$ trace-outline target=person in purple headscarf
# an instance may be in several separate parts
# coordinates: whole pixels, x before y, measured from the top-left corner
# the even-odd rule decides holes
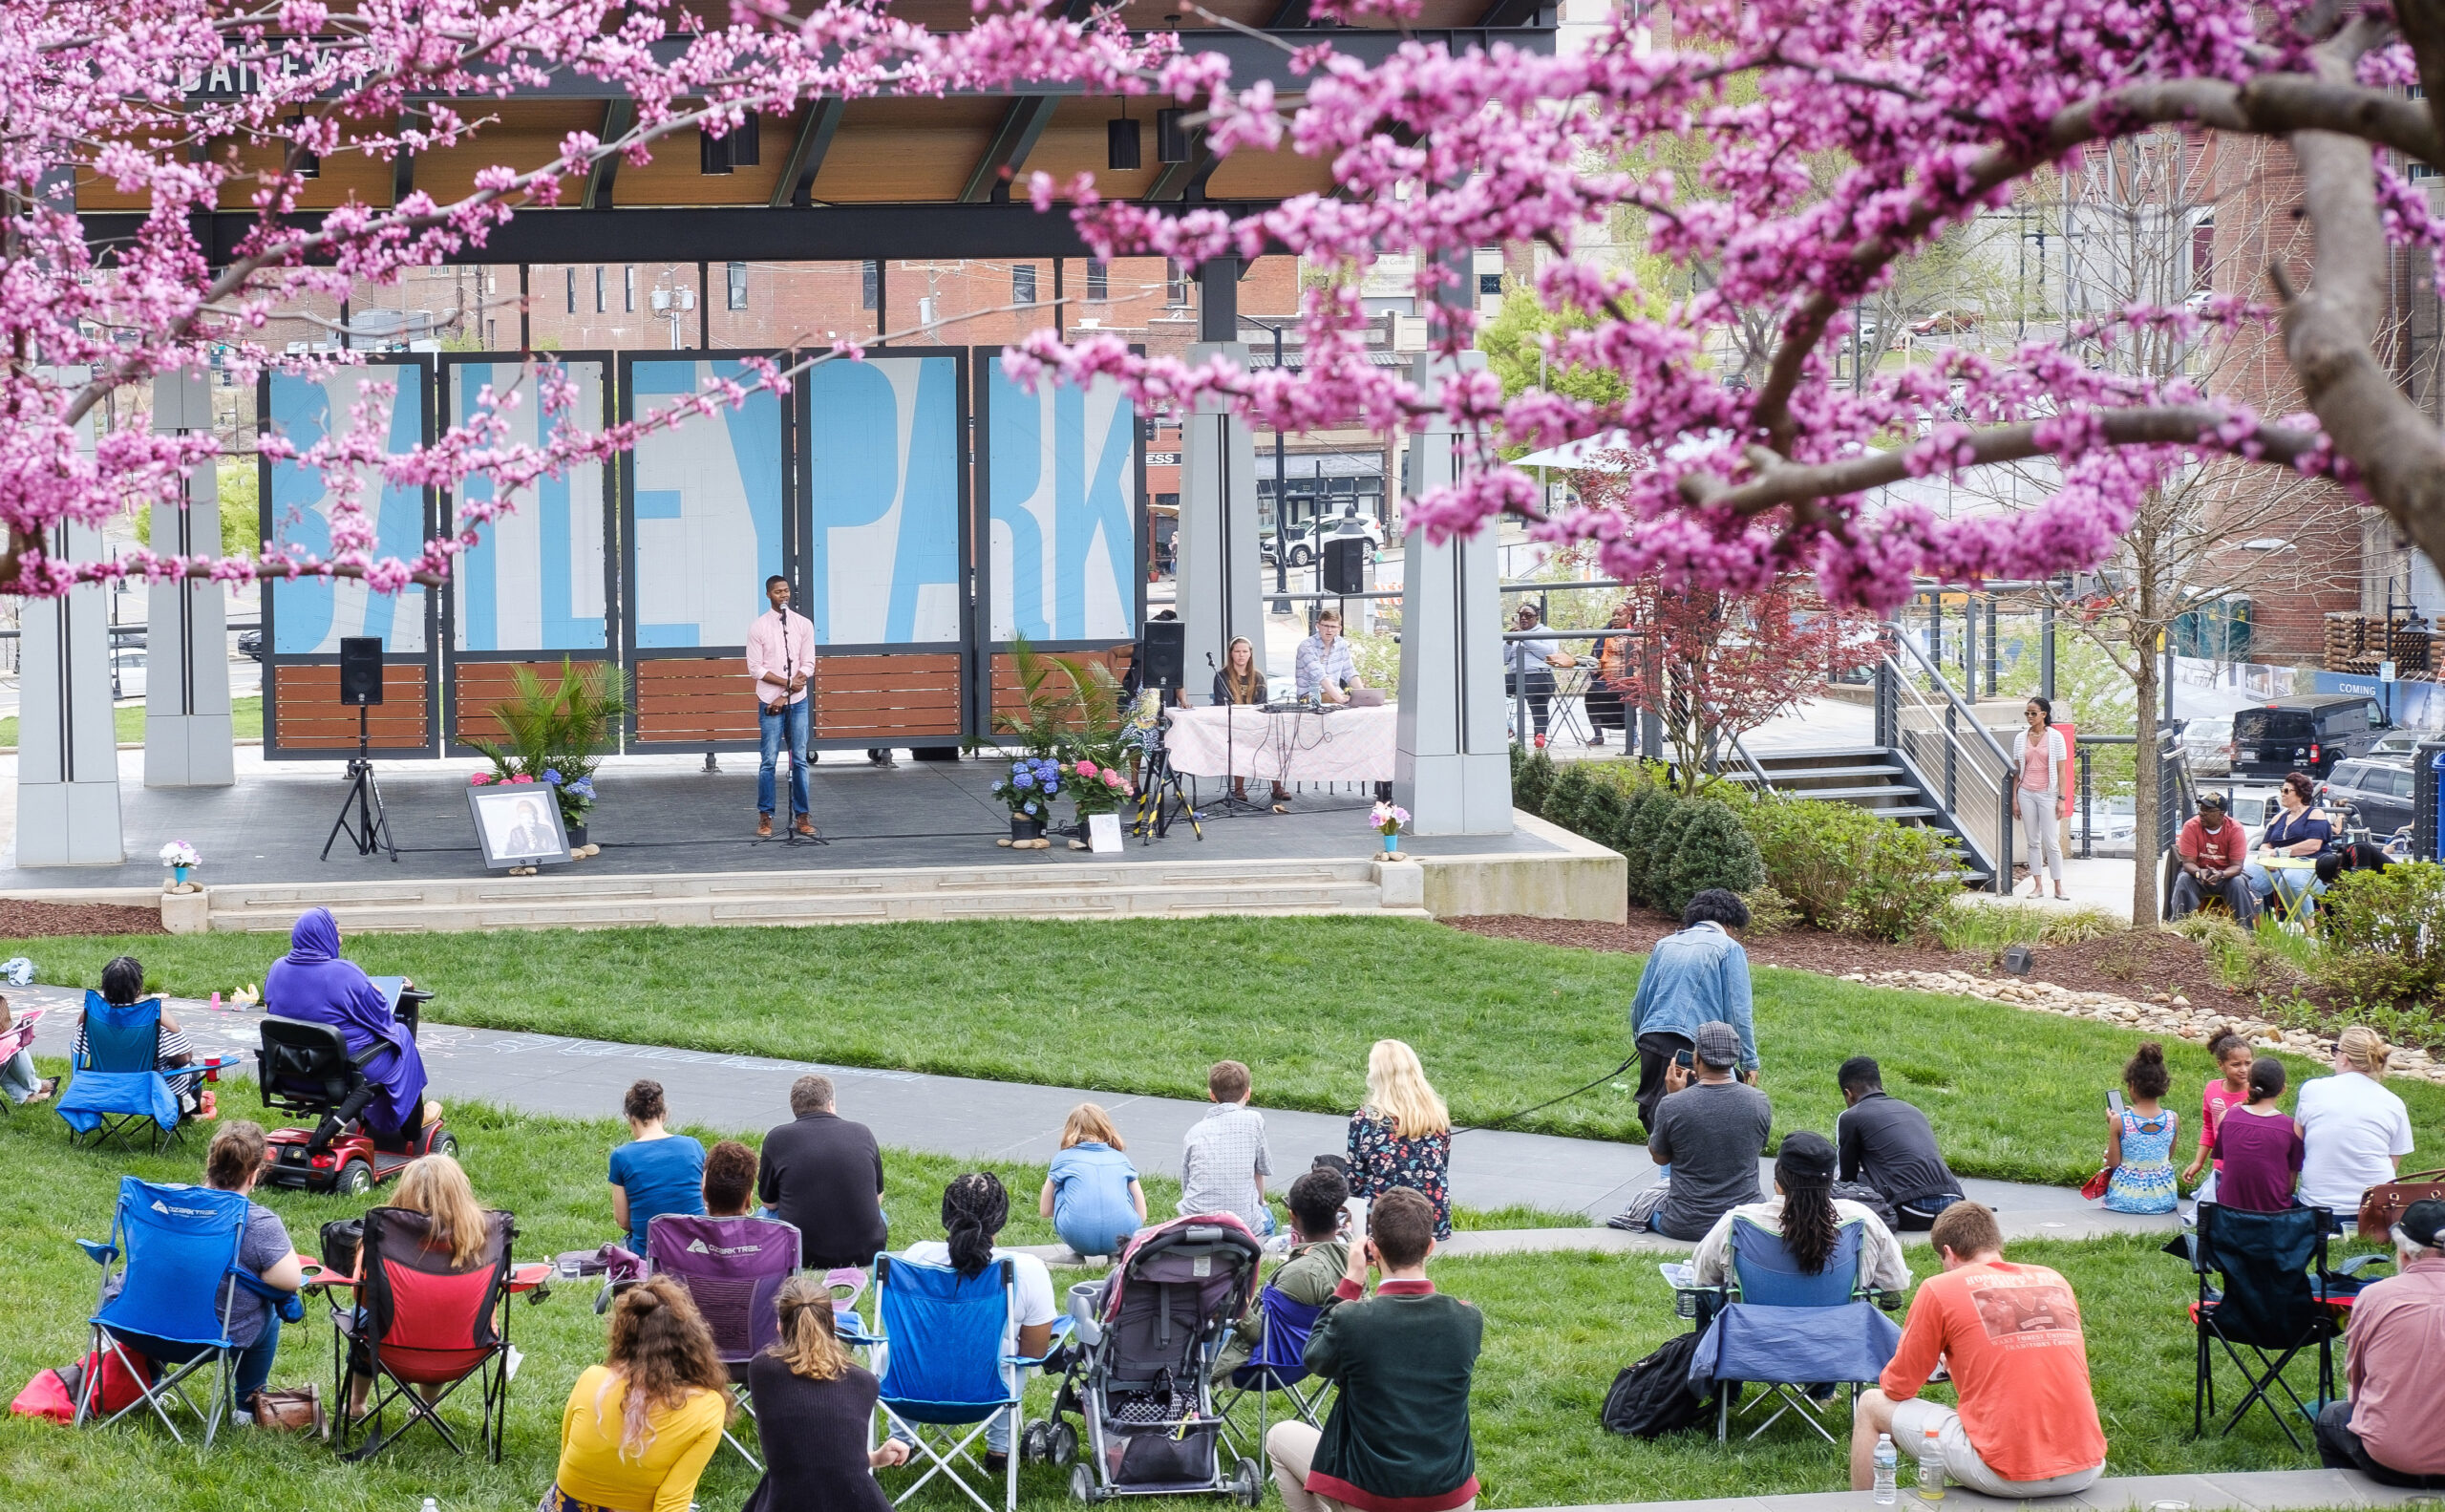
[[[353,963],[340,957],[340,934],[330,910],[317,906],[303,914],[292,930],[292,951],[272,965],[265,979],[265,1007],[271,1014],[339,1028],[351,1057],[370,1055],[360,1065],[373,1094],[361,1114],[368,1131],[414,1149],[424,1129],[439,1122],[439,1104],[423,1099],[428,1077],[412,1033],[396,1017],[385,993]],[[338,1134],[341,1121],[337,1115],[328,1115],[308,1147],[320,1149]]]

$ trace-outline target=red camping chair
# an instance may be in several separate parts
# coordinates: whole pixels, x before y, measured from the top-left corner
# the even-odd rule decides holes
[[[483,1400],[478,1441],[500,1462],[509,1380],[509,1341],[503,1302],[510,1288],[514,1220],[508,1213],[488,1212],[485,1244],[470,1266],[454,1266],[449,1248],[427,1244],[433,1220],[413,1210],[385,1206],[365,1214],[355,1307],[334,1307],[336,1399],[334,1443],[351,1460],[370,1459],[422,1419],[457,1453],[465,1452],[437,1409],[461,1383],[477,1378]],[[373,1376],[374,1389],[365,1414],[351,1416],[348,1405],[349,1375]],[[396,1432],[383,1434],[381,1416],[394,1400],[407,1414]],[[347,1447],[351,1431],[371,1423],[371,1436],[353,1451]],[[441,1387],[428,1402],[415,1387]]]

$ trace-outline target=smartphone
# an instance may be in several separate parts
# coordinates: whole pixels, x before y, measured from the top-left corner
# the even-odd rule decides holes
[[[1363,1246],[1367,1239],[1367,1219],[1371,1200],[1364,1198],[1353,1197],[1346,1200],[1345,1208],[1348,1218],[1348,1229],[1350,1243],[1353,1248]]]
[[[1690,1050],[1681,1050],[1674,1053],[1674,1063],[1686,1070],[1694,1069],[1693,1052]]]

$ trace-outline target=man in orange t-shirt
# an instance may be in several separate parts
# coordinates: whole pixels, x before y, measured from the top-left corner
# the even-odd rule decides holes
[[[1976,1203],[1956,1202],[1938,1217],[1928,1236],[1942,1259],[1943,1272],[1918,1287],[1898,1350],[1874,1389],[1860,1395],[1855,1413],[1850,1472],[1854,1490],[1870,1489],[1877,1437],[1889,1432],[1903,1459],[1913,1459],[1930,1430],[1936,1434],[1949,1479],[1985,1495],[2012,1500],[2068,1494],[2089,1487],[2102,1473],[2106,1445],[2094,1401],[2076,1300],[2065,1277],[2047,1267],[2007,1264],[1993,1213]],[[1959,1410],[1917,1398],[1941,1358],[1958,1391]]]

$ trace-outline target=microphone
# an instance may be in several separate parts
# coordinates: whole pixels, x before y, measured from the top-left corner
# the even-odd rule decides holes
[[[1209,651],[1205,653],[1205,658],[1211,671],[1215,665],[1212,653]]]

